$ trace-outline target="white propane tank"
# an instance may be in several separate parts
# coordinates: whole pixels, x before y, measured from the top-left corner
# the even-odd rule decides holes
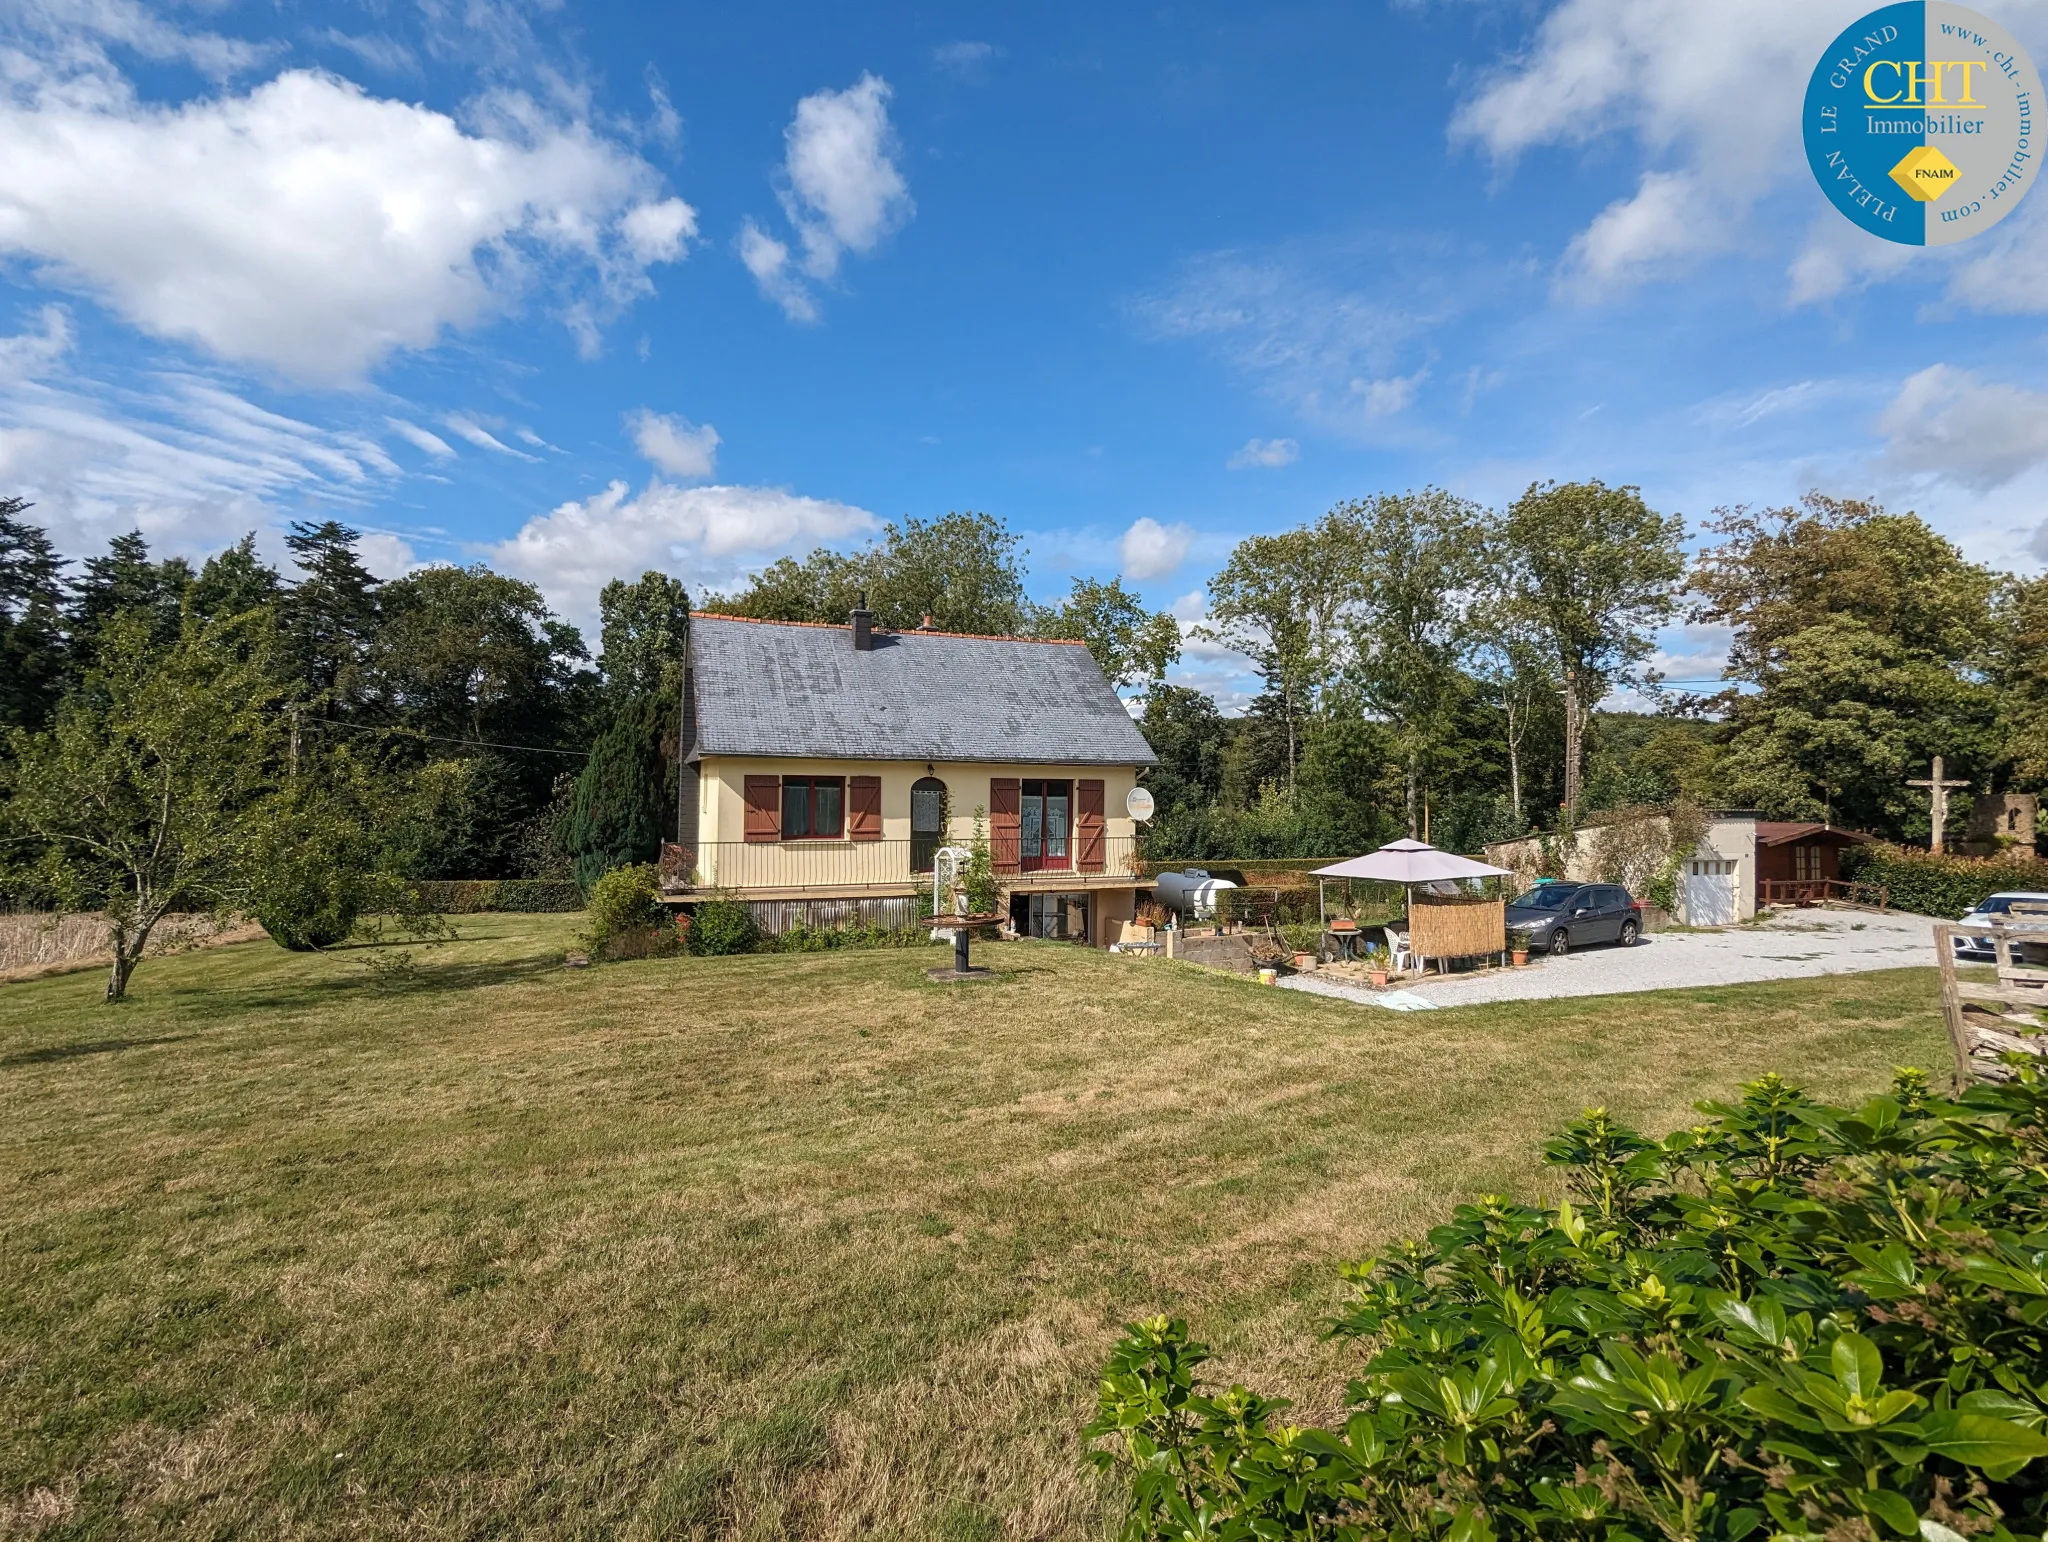
[[[1238,887],[1231,880],[1211,878],[1203,869],[1189,869],[1181,872],[1164,872],[1157,875],[1154,886],[1157,899],[1163,905],[1192,919],[1209,919],[1215,916],[1217,893]]]

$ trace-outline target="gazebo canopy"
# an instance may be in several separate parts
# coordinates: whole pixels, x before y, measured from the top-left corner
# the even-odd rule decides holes
[[[1314,875],[1323,878],[1352,878],[1398,883],[1409,885],[1488,876],[1512,876],[1512,871],[1442,851],[1426,843],[1406,838],[1392,842],[1375,852],[1316,870]]]

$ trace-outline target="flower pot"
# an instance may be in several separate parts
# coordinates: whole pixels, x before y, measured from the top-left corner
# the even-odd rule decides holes
[[[1369,976],[1371,983],[1374,987],[1383,987],[1387,985],[1389,976],[1385,969],[1372,969]]]
[[[1316,957],[1313,953],[1298,951],[1293,956],[1293,966],[1298,970],[1307,970],[1313,968],[1316,962]]]
[[[1511,952],[1513,966],[1518,968],[1526,966],[1528,959],[1527,949],[1516,949]]]

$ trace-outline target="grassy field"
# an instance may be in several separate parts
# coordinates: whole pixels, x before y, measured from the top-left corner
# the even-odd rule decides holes
[[[1170,964],[1029,943],[985,948],[997,977],[959,987],[924,980],[939,950],[558,966],[575,917],[474,917],[407,980],[369,969],[361,951],[294,957],[262,941],[145,964],[126,1007],[98,1007],[98,973],[0,986],[0,1532],[67,1538],[1095,1537],[1114,1510],[1078,1460],[1096,1370],[1120,1322],[1164,1308],[1187,1316],[1224,1354],[1219,1370],[1329,1413],[1352,1359],[1317,1333],[1338,1295],[1334,1263],[1435,1223],[1459,1199],[1490,1190],[1553,1191],[1536,1159],[1539,1138],[1592,1102],[1659,1133],[1687,1121],[1690,1104],[1774,1067],[1831,1096],[1875,1090],[1897,1063],[1946,1066],[1931,970],[1414,1015],[1375,1012]]]

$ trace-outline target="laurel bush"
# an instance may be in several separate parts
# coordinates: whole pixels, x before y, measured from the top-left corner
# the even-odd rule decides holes
[[[1129,1326],[1104,1372],[1090,1456],[1129,1482],[1126,1542],[1171,1538],[1565,1542],[1860,1542],[2036,1539],[2048,1521],[2048,1085],[2048,1081],[2017,1065],[2013,1081],[1940,1102],[1919,1072],[1901,1072],[1889,1093],[1854,1109],[1821,1105],[1774,1076],[1748,1086],[1735,1105],[1704,1105],[1705,1123],[1653,1142],[1591,1110],[1545,1148],[1569,1193],[1552,1208],[1491,1196],[1462,1207],[1424,1240],[1344,1268],[1355,1294],[1330,1329],[1369,1351],[1341,1427],[1294,1427],[1282,1400],[1199,1381],[1206,1350],[1166,1316]]]

